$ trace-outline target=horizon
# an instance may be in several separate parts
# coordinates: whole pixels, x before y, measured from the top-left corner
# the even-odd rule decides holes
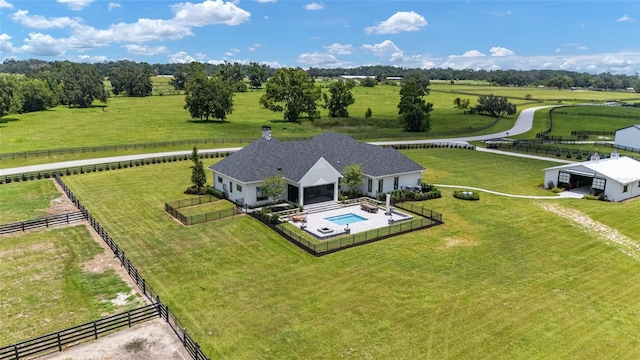
[[[227,62],[245,64],[255,62],[275,68],[288,67],[331,69],[349,69],[365,66],[390,66],[409,69],[500,70],[563,70],[581,73],[637,75],[640,71],[640,4],[633,1],[445,1],[427,2],[405,1],[286,1],[268,0],[236,1],[208,0],[196,2],[162,1],[111,1],[89,0],[25,1],[0,0],[0,48],[3,62],[10,59],[99,63],[124,60],[154,64],[178,64],[196,61],[213,64]]]

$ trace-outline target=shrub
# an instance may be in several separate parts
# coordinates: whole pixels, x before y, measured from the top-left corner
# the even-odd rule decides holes
[[[578,150],[576,157],[577,160],[582,160],[583,156],[583,154],[581,150]]]
[[[365,118],[367,119],[371,117],[372,116],[372,112],[371,108],[368,108],[365,114]]]
[[[453,194],[454,197],[459,199],[466,200],[476,201],[480,199],[479,193],[476,191],[459,190],[455,190]]]
[[[566,158],[570,158],[572,157],[572,153],[571,149],[568,149],[566,153]]]
[[[559,193],[565,190],[564,188],[554,187],[550,190],[554,193]]]
[[[556,186],[555,185],[553,181],[549,181],[547,184],[547,189],[552,189]]]
[[[224,199],[225,198],[224,193],[214,188],[213,186],[208,185],[206,186],[205,187],[205,192],[206,194],[214,196],[220,199]]]
[[[585,195],[584,194],[583,199],[590,200],[599,200],[599,197],[594,195]]]
[[[557,148],[556,153],[555,151],[555,156],[558,157],[562,156],[561,155],[561,151],[560,148]]]

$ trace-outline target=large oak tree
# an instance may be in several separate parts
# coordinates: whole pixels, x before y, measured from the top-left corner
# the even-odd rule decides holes
[[[304,70],[297,68],[280,68],[266,83],[266,92],[260,99],[260,104],[274,112],[284,111],[284,118],[288,121],[293,122],[298,121],[301,114],[306,113],[310,116],[314,116],[317,111],[317,102],[321,97],[321,89],[315,83],[314,79],[309,76]]]

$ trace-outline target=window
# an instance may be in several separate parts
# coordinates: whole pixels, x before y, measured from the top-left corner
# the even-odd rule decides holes
[[[394,177],[394,190],[398,190],[399,186],[399,177]]]
[[[267,196],[263,195],[261,187],[257,187],[256,190],[256,200],[258,201],[267,200],[268,198]]]
[[[378,192],[383,192],[383,187],[384,181],[385,180],[381,179],[379,180],[378,181]]]
[[[604,190],[605,188],[606,181],[605,179],[595,178],[594,177],[592,184],[592,189]]]
[[[242,186],[238,184],[237,183],[236,188],[238,192],[242,192]]]
[[[628,192],[628,185],[624,185],[623,188],[622,192],[624,193]]]
[[[373,188],[373,181],[372,179],[368,179],[368,192],[371,193]]]
[[[220,176],[218,176],[217,179],[218,179],[218,183],[222,183],[223,181],[222,177]]]
[[[568,173],[560,172],[558,178],[558,183],[569,183],[570,181],[570,174]]]
[[[230,192],[233,192],[233,184],[230,180],[229,184]]]

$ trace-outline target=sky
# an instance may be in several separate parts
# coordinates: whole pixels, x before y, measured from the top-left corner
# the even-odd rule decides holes
[[[121,0],[117,1],[89,0],[0,0],[0,58],[21,60],[33,58],[49,61],[66,60],[91,63],[124,60],[152,63],[187,63],[193,61],[219,63],[224,61],[245,63],[256,62],[274,67],[329,68],[347,68],[369,65],[388,65],[407,68],[441,68],[487,70],[518,70],[545,69],[634,75],[640,72],[640,1],[536,1],[476,1],[331,0],[327,1],[239,0],[232,1],[214,0],[183,2],[168,0]]]

